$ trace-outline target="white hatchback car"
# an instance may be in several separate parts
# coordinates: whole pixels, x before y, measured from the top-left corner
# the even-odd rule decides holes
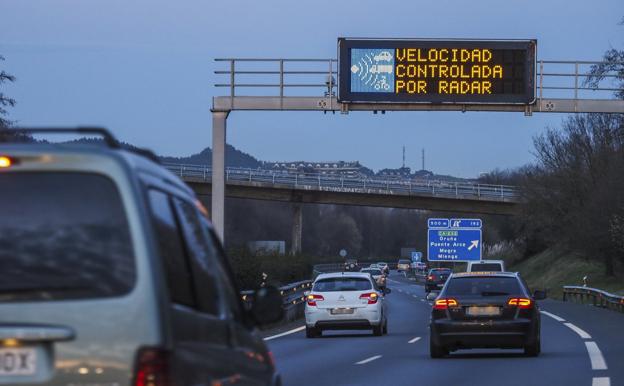
[[[306,327],[306,337],[311,338],[320,336],[323,330],[337,330],[372,329],[375,336],[380,336],[387,333],[387,309],[383,295],[391,290],[381,291],[376,285],[370,274],[354,272],[342,272],[340,273],[329,273],[319,275],[314,282],[311,292],[307,296],[305,309]]]

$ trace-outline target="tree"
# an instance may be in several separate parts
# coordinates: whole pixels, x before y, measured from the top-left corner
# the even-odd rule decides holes
[[[11,126],[13,122],[5,118],[8,114],[7,107],[13,107],[16,102],[14,99],[7,96],[0,90],[0,129],[5,129]],[[15,82],[15,77],[9,74],[3,70],[0,70],[0,86],[6,82]],[[0,55],[0,61],[4,61],[6,59]]]
[[[607,78],[611,78],[615,75],[615,82],[619,90],[615,92],[616,97],[624,100],[624,50],[610,49],[603,54],[603,62],[592,66],[590,70],[589,75],[586,79],[585,84],[596,89],[600,82]],[[624,17],[619,24],[624,26]]]

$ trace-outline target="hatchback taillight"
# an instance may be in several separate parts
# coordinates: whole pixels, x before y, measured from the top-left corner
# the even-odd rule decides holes
[[[530,300],[532,299],[524,298],[510,298],[507,304],[510,306],[517,307],[521,309],[528,309],[532,308],[533,304],[534,303]]]
[[[436,299],[434,304],[433,309],[438,310],[445,310],[449,308],[450,307],[457,307],[458,303],[456,299],[450,298],[439,298],[441,299]]]
[[[317,301],[323,301],[324,299],[325,298],[321,295],[315,294],[309,294],[307,297],[307,304],[310,306],[317,306]]]
[[[171,386],[172,384],[169,372],[168,354],[165,350],[156,348],[143,348],[138,353],[136,362],[134,386]]]
[[[373,304],[377,303],[378,299],[378,295],[376,292],[373,292],[369,293],[361,294],[359,298],[363,300],[367,300],[367,304]]]
[[[430,275],[426,278],[429,280],[434,280],[434,277],[431,275]]]

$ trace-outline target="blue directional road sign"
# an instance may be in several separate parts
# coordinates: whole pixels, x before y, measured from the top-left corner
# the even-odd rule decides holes
[[[430,219],[428,222],[429,226],[428,233],[428,261],[456,261],[461,262],[481,260],[482,250],[482,234],[481,229],[482,223],[480,219]]]
[[[422,257],[423,253],[418,251],[412,251],[411,254],[411,258],[412,262],[418,262],[422,261]]]

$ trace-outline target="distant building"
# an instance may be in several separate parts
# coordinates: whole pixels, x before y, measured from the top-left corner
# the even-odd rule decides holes
[[[285,241],[266,241],[262,240],[260,241],[252,241],[247,243],[247,246],[250,252],[254,254],[267,255],[272,255],[276,254],[281,255],[285,255],[286,248],[285,247]]]
[[[333,175],[349,177],[358,177],[369,174],[369,170],[361,165],[358,161],[325,161],[321,162],[317,161],[294,161],[290,162],[265,162],[263,166],[267,169],[275,171],[281,171],[293,174],[310,174]]]
[[[377,174],[379,176],[385,177],[410,178],[411,176],[411,169],[408,167],[400,167],[402,168],[390,169],[388,168],[380,170]]]

